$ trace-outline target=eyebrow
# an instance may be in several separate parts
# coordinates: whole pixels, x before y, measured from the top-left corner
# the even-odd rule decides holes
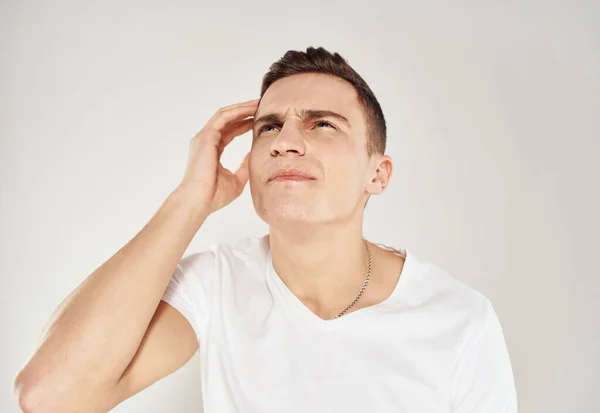
[[[341,114],[328,110],[316,109],[318,110],[310,109],[302,109],[300,113],[296,112],[303,121],[329,117],[337,119],[345,123],[347,127],[351,127],[349,120]],[[276,123],[283,123],[284,114],[279,113],[270,113],[259,117],[254,120],[253,125],[253,129],[260,123],[265,123],[269,122]]]

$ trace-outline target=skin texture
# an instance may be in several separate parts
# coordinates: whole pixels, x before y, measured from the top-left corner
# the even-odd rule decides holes
[[[248,159],[250,189],[256,213],[270,226],[270,241],[274,266],[279,276],[295,295],[312,311],[323,319],[333,318],[355,298],[365,278],[368,256],[362,237],[363,209],[368,197],[382,193],[389,182],[392,172],[392,159],[386,155],[378,154],[368,155],[366,150],[367,134],[365,118],[354,87],[344,80],[330,75],[310,73],[290,76],[279,80],[272,84],[261,99],[254,119],[252,147]],[[371,283],[353,310],[385,300],[394,288],[403,260],[370,243],[374,260]],[[267,181],[278,168],[296,168],[313,176],[314,180],[293,181],[287,180]],[[329,110],[344,116],[348,123],[331,116],[306,119],[301,116],[303,110]],[[260,120],[264,115],[279,114],[277,119]]]

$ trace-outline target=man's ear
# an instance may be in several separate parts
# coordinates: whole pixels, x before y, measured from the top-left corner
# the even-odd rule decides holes
[[[374,161],[374,170],[367,185],[366,190],[369,194],[378,195],[382,193],[389,183],[393,169],[393,161],[391,157],[387,155],[375,155]]]

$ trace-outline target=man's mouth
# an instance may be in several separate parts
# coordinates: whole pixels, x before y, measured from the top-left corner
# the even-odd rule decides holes
[[[313,178],[309,178],[304,176],[296,175],[280,175],[270,180],[273,181],[286,181],[290,180],[293,181],[309,181],[314,180]]]

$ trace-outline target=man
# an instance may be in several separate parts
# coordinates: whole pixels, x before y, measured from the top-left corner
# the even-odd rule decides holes
[[[383,113],[371,89],[340,55],[309,47],[306,52],[288,51],[264,76],[260,99],[221,108],[190,142],[190,154],[183,180],[139,234],[87,278],[57,309],[39,346],[14,382],[21,407],[28,412],[105,412],[185,364],[197,350],[200,355],[204,412],[427,412],[514,413],[518,410],[512,370],[500,323],[489,300],[430,263],[420,260],[408,251],[370,242],[362,238],[363,210],[370,196],[384,192],[392,174],[392,159],[385,155],[386,129]],[[182,258],[187,246],[208,216],[240,196],[248,180],[256,213],[270,226],[269,234],[217,245]],[[225,170],[218,159],[233,138],[253,129],[252,149],[236,172]]]

